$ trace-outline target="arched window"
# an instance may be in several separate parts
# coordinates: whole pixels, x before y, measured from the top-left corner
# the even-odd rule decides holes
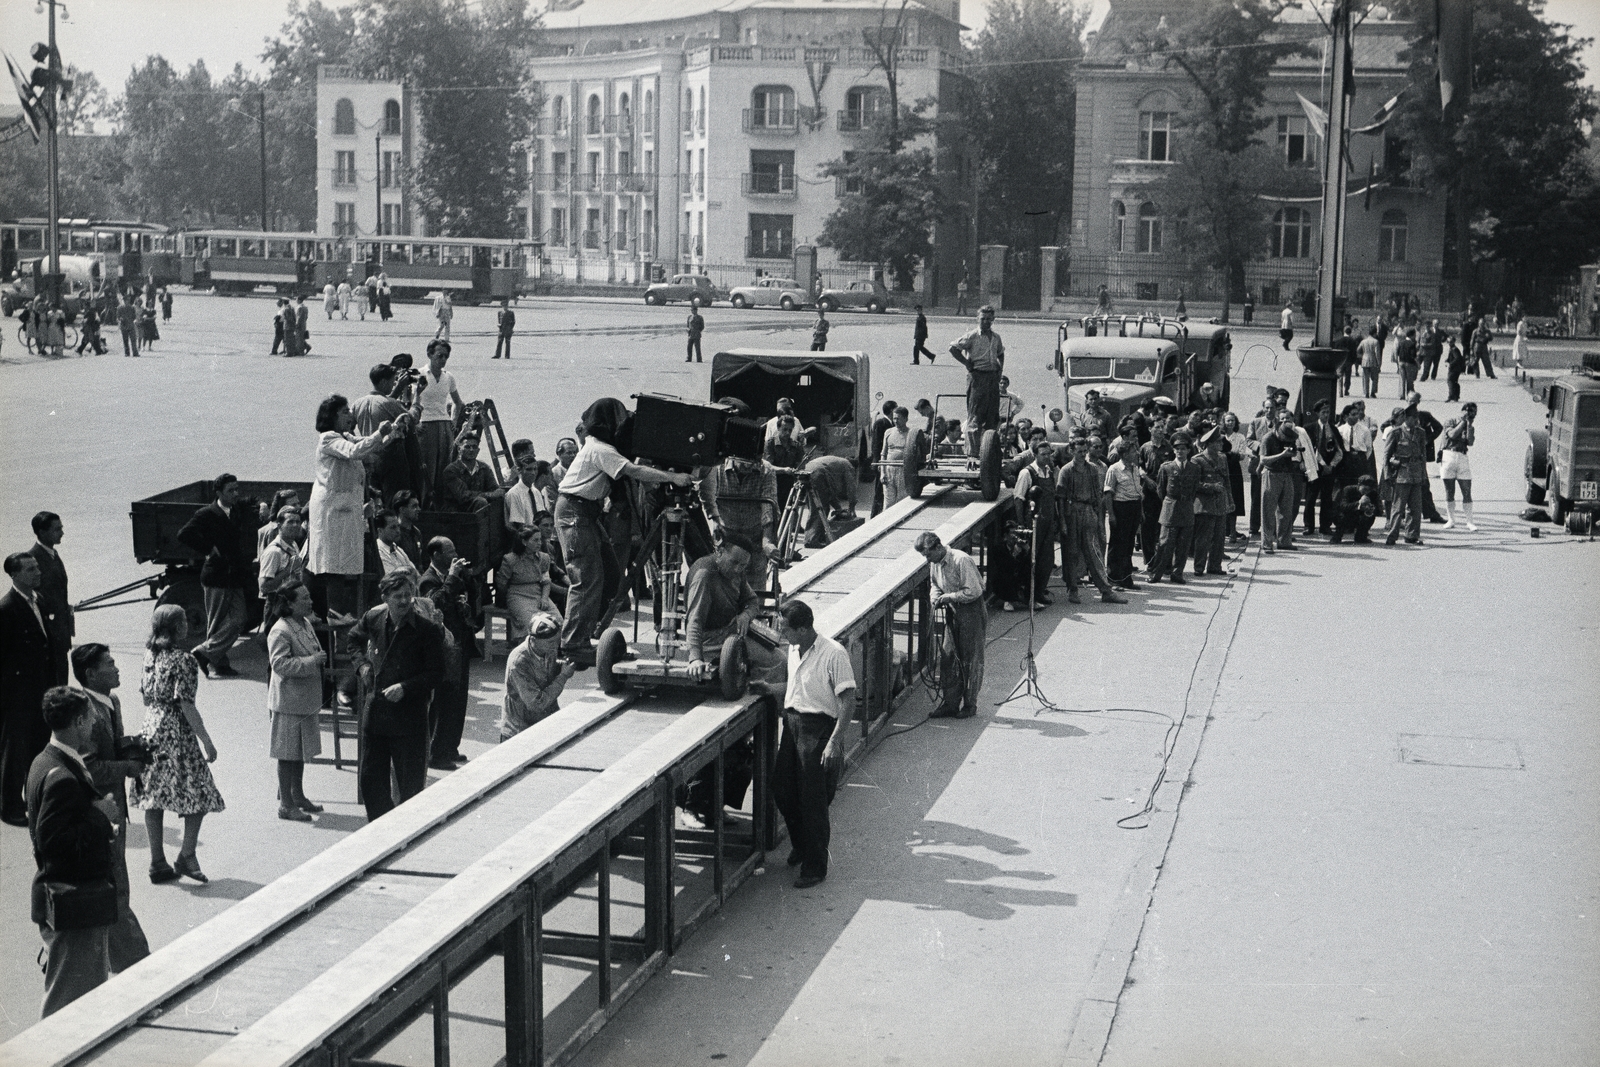
[[[629,94],[625,92],[619,95],[618,102],[618,114],[625,120],[631,120],[631,102]]]
[[[600,134],[602,130],[602,105],[600,97],[594,93],[588,98],[587,111],[587,134]]]
[[[1144,254],[1159,254],[1162,249],[1162,220],[1157,206],[1152,202],[1144,202],[1140,207],[1138,214],[1137,252]]]
[[[788,129],[796,126],[795,94],[792,87],[784,85],[761,85],[752,91],[750,127],[754,129]]]
[[[644,101],[642,115],[642,128],[645,133],[653,133],[654,125],[654,92],[647,90],[644,95]]]
[[[1379,234],[1379,260],[1383,262],[1405,262],[1407,257],[1408,229],[1408,217],[1403,211],[1391,209],[1384,212],[1381,218]]]
[[[346,98],[341,98],[335,103],[334,120],[334,135],[352,135],[356,134],[354,109],[352,102]]]
[[[391,99],[384,104],[384,135],[397,136],[401,134],[401,109],[398,101]]]
[[[551,104],[552,133],[558,135],[564,133],[567,127],[567,122],[564,97],[558,95],[552,99]]]
[[[707,112],[707,95],[706,88],[702,86],[699,91],[699,105],[697,117],[697,131],[703,134],[706,130]]]
[[[1302,208],[1284,207],[1274,214],[1270,233],[1270,257],[1275,258],[1308,258],[1311,254],[1311,214]]]
[[[1126,209],[1122,200],[1113,200],[1112,205],[1111,236],[1110,251],[1120,253],[1126,250],[1125,239]]]

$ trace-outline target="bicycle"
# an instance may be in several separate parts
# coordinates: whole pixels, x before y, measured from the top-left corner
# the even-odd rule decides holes
[[[19,325],[17,332],[18,341],[29,354],[44,354],[48,346],[35,338],[27,325]],[[80,339],[79,333],[76,327],[69,324],[63,328],[63,350],[76,348]]]

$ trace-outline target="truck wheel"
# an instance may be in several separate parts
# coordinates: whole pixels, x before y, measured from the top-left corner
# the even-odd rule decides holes
[[[999,444],[997,431],[985,430],[982,434],[979,451],[979,486],[981,497],[985,502],[992,502],[997,499],[1002,485],[1001,466],[1001,448]]]
[[[1552,523],[1558,526],[1565,525],[1568,514],[1568,508],[1560,493],[1560,486],[1552,484],[1547,494],[1547,507]]]
[[[747,653],[743,638],[735,634],[726,638],[722,646],[719,659],[718,676],[721,696],[725,701],[736,701],[743,696],[747,687],[749,675]]]
[[[742,294],[736,294],[731,300],[732,306],[737,309],[743,309],[747,306],[747,302]]]
[[[1525,477],[1531,481],[1544,481],[1548,475],[1548,458],[1549,436],[1547,432],[1542,430],[1531,430],[1529,434],[1529,444],[1525,457]]]
[[[598,644],[596,651],[596,674],[599,687],[606,695],[615,695],[624,689],[624,680],[613,672],[614,666],[625,658],[627,649],[625,636],[621,630],[613,628],[605,631]]]
[[[1525,501],[1531,505],[1541,505],[1545,503],[1546,495],[1544,488],[1529,480],[1525,494]]]
[[[920,428],[910,434],[906,451],[902,463],[902,473],[908,495],[915,499],[921,497],[924,484],[921,474],[923,453],[926,446],[924,433]]]
[[[176,578],[163,591],[157,599],[157,606],[176,605],[184,609],[188,627],[187,634],[179,644],[185,651],[190,651],[205,640],[207,623],[202,585],[198,575],[189,574]]]

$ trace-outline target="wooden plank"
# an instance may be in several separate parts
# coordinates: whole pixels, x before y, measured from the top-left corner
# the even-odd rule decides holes
[[[604,769],[615,759],[653,736],[677,719],[680,711],[662,707],[658,702],[645,705],[636,704],[575,742],[540,762],[559,766]]]
[[[940,499],[948,489],[942,486],[928,488],[921,499],[906,498],[824,548],[810,552],[804,559],[784,573],[783,585],[786,590],[800,591],[823,574],[849,559],[899,525]]]
[[[634,798],[655,787],[657,778],[754,705],[761,698],[747,697],[736,703],[714,701],[694,708],[451,881],[202,1062],[205,1067],[264,1067],[268,1064],[292,1063],[310,1052],[388,990],[398,978],[441,951],[485,913]]]
[[[524,769],[625,708],[633,698],[628,693],[611,699],[595,694],[574,702],[430,788],[378,821],[357,831],[109,981],[0,1046],[0,1062],[10,1067],[61,1067],[158,1006],[430,830],[478,800],[483,792],[522,773]]]
[[[379,870],[389,869],[448,876],[454,876],[593,779],[597,772],[535,766],[515,781],[456,818],[437,827],[403,851],[390,857]],[[430,888],[439,888],[435,880]]]

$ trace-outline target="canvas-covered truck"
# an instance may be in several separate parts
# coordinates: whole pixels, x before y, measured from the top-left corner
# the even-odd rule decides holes
[[[1088,316],[1079,320],[1079,336],[1071,336],[1070,322],[1059,325],[1057,348],[1051,366],[1063,381],[1064,409],[1074,416],[1086,410],[1085,396],[1092,388],[1100,394],[1102,406],[1116,420],[1138,408],[1150,396],[1167,396],[1183,412],[1203,385],[1212,384],[1226,409],[1230,400],[1232,339],[1226,326],[1133,316]]]

